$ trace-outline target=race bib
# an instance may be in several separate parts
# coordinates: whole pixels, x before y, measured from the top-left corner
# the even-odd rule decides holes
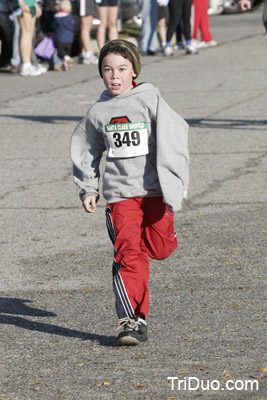
[[[104,137],[107,149],[108,149],[108,156],[112,158],[127,158],[140,156],[148,154],[148,139],[147,122],[126,122],[128,123],[111,124],[105,125],[105,130]]]

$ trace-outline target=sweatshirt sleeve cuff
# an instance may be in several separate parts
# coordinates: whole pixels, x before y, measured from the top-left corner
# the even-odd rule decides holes
[[[80,191],[79,196],[81,201],[83,202],[85,198],[91,196],[95,196],[96,198],[96,203],[98,202],[100,197],[98,193],[94,192],[86,192],[84,189]]]

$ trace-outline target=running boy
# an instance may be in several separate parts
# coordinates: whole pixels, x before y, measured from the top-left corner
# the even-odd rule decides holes
[[[136,46],[125,40],[118,39],[109,42],[101,49],[98,66],[100,75],[106,87],[99,99],[89,109],[86,116],[79,123],[71,138],[71,156],[74,166],[74,181],[80,189],[80,195],[85,211],[91,213],[96,211],[96,204],[99,197],[99,166],[103,152],[107,150],[106,165],[103,177],[103,195],[107,202],[106,216],[108,232],[114,247],[113,276],[113,284],[116,301],[116,307],[121,329],[118,338],[118,345],[135,345],[147,340],[147,318],[149,306],[148,282],[149,276],[149,257],[156,259],[165,259],[178,247],[173,225],[174,211],[181,209],[181,203],[188,186],[188,171],[189,157],[187,145],[188,124],[174,112],[162,98],[159,92],[152,84],[146,83],[137,84],[135,80],[139,74],[141,67],[139,53]]]

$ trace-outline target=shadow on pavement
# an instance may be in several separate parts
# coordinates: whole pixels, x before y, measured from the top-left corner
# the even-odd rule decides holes
[[[41,115],[43,116],[29,115],[22,115],[6,114],[1,114],[0,117],[8,117],[12,118],[19,119],[36,122],[41,123],[48,123],[55,124],[57,120],[58,121],[62,122],[63,121],[69,122],[70,121],[80,121],[83,117],[84,116],[79,117],[75,116],[61,116],[57,115],[47,116]]]
[[[30,307],[23,303],[32,302],[29,300],[14,298],[0,298],[0,324],[7,324],[16,326],[25,329],[40,332],[57,335],[68,337],[78,338],[82,340],[89,340],[93,342],[97,341],[99,345],[104,346],[113,347],[117,346],[117,338],[114,336],[107,336],[89,333],[71,329],[62,327],[56,325],[28,320],[19,316],[18,315],[24,315],[38,317],[53,317],[57,315],[54,313]],[[17,314],[16,316],[6,314],[8,314]]]
[[[266,126],[267,122],[267,120],[253,120],[245,119],[247,120],[233,119],[221,119],[201,118],[199,119],[188,119],[186,120],[189,125],[193,127],[217,128],[222,129],[230,129],[228,128],[235,129],[241,128],[244,130],[245,127],[257,126],[262,127]]]
[[[0,313],[8,314],[27,315],[31,316],[50,317],[57,316],[54,313],[39,309],[30,307],[26,304],[24,303],[32,303],[32,301],[31,300],[15,298],[0,298]]]

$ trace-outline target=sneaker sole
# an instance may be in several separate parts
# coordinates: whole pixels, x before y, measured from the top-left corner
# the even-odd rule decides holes
[[[37,74],[32,75],[30,74],[24,74],[20,73],[20,76],[25,77],[36,77],[41,75],[43,73]]]
[[[39,76],[43,73],[39,71],[37,73],[33,74],[25,72],[20,72],[20,76],[25,77],[34,77]]]
[[[141,342],[135,338],[131,336],[124,336],[118,339],[118,344],[120,345],[131,346],[135,345],[139,345]]]
[[[85,60],[85,58],[82,62],[82,64],[87,65],[92,65],[90,64],[95,65],[99,62],[97,61]]]

